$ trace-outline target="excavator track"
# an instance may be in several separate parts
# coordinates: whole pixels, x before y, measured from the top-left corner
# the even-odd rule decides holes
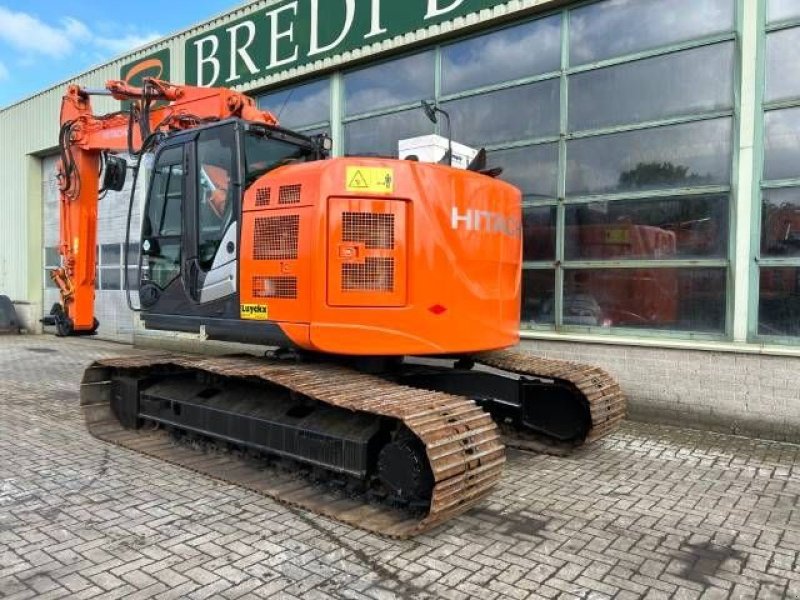
[[[588,406],[591,419],[591,425],[584,440],[573,442],[560,442],[544,436],[523,431],[506,424],[500,424],[505,445],[516,448],[559,455],[567,454],[577,447],[600,440],[617,430],[626,415],[626,399],[617,382],[606,372],[598,367],[567,361],[540,357],[514,350],[502,350],[477,354],[473,358],[477,364],[521,375],[544,379],[570,387],[579,394]]]
[[[499,479],[506,459],[498,428],[489,415],[469,399],[444,393],[419,390],[332,364],[306,364],[248,357],[208,357],[172,354],[150,354],[102,360],[91,365],[85,373],[81,389],[81,403],[86,424],[91,434],[100,439],[259,493],[291,506],[298,507],[381,535],[403,539],[427,531],[480,503]],[[367,413],[399,421],[423,443],[434,481],[430,504],[426,512],[420,515],[382,503],[367,503],[363,497],[352,497],[324,488],[303,477],[243,461],[232,454],[205,454],[176,443],[165,429],[136,430],[124,428],[111,410],[112,382],[114,377],[158,372],[187,372],[247,382],[267,382],[326,405],[355,413]]]

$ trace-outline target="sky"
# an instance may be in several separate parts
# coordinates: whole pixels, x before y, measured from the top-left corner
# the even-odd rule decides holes
[[[53,0],[0,0],[0,107],[6,106],[116,57],[145,43],[196,24],[236,6],[244,4],[244,0],[176,0],[172,2],[161,0],[138,0],[131,2],[88,0],[77,1]]]

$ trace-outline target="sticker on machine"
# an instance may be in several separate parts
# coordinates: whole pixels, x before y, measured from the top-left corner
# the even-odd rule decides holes
[[[346,180],[346,188],[348,192],[390,194],[394,192],[394,170],[390,168],[362,167],[351,166],[347,167]]]
[[[240,316],[242,320],[265,321],[269,320],[269,312],[268,305],[262,304],[240,304]]]

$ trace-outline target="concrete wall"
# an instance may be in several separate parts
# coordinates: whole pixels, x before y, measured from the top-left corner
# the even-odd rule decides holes
[[[545,356],[593,364],[604,368],[618,380],[629,401],[629,418],[633,420],[670,424],[800,443],[800,371],[797,357],[769,355],[747,352],[696,350],[684,348],[644,347],[595,343],[536,341],[525,340],[521,349]]]

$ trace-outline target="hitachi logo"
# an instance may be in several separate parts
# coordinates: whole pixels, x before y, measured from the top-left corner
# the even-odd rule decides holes
[[[457,207],[452,207],[452,218],[451,222],[453,230],[458,230],[463,227],[468,231],[472,231],[488,233],[500,233],[512,237],[520,237],[522,228],[520,219],[508,217],[499,213],[469,209],[462,214]]]

